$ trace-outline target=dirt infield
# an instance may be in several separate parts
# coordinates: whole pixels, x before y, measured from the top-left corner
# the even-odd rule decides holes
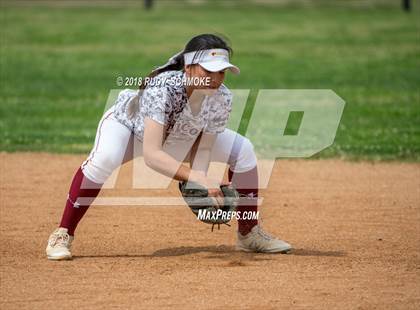
[[[277,255],[238,253],[234,250],[235,226],[211,233],[207,225],[198,223],[186,207],[92,207],[79,226],[73,248],[74,261],[52,262],[45,258],[44,250],[48,236],[59,221],[72,175],[85,156],[38,154],[34,153],[14,154],[1,153],[1,309],[45,309],[57,306],[61,309],[76,309],[81,307],[90,309],[189,308],[243,308],[276,309],[289,307],[327,309],[420,309],[420,165],[405,163],[357,163],[332,160],[314,161],[278,161],[268,189],[263,192],[264,202],[261,211],[266,230],[290,242],[296,249],[289,255]],[[103,196],[127,194],[130,164],[122,169],[117,190],[104,191]],[[154,192],[148,195],[166,195],[177,190],[173,183],[170,190]]]

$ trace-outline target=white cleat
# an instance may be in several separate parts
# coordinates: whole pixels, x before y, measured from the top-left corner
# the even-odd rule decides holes
[[[49,236],[48,244],[46,250],[47,258],[50,260],[68,260],[72,259],[72,255],[70,251],[72,241],[73,241],[74,237],[69,235],[67,228],[58,228]]]
[[[291,245],[284,241],[278,239],[264,232],[260,226],[257,225],[252,228],[250,232],[244,236],[238,232],[237,234],[238,236],[236,247],[237,250],[248,252],[273,253],[286,253],[292,249]]]

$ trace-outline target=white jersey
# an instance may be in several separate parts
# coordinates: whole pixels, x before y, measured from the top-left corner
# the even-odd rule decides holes
[[[181,71],[168,71],[160,74],[155,77],[154,84],[147,85],[139,99],[138,109],[129,118],[129,104],[132,98],[136,96],[139,92],[134,90],[127,89],[120,92],[115,104],[115,118],[121,123],[133,131],[137,138],[143,142],[144,128],[144,119],[148,117],[165,126],[166,130],[166,137],[170,135],[174,140],[188,140],[195,139],[199,132],[214,134],[223,132],[226,126],[232,107],[232,94],[226,86],[222,84],[216,92],[204,100],[200,110],[195,116],[191,111],[187,96],[185,84],[179,82],[185,77],[185,73]]]

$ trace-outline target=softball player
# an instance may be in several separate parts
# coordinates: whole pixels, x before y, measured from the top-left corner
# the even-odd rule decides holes
[[[237,75],[241,70],[228,61],[233,51],[222,38],[211,34],[202,34],[191,39],[182,51],[171,57],[166,64],[156,69],[149,75],[154,83],[142,85],[138,91],[125,90],[120,93],[116,102],[103,116],[98,126],[95,142],[90,154],[77,171],[73,179],[59,227],[50,235],[46,251],[48,259],[55,260],[71,259],[72,255],[70,250],[75,228],[93,201],[77,200],[84,197],[96,197],[104,183],[114,170],[134,156],[128,151],[134,140],[140,144],[141,153],[147,166],[165,175],[180,181],[188,180],[196,182],[209,189],[209,195],[216,198],[224,196],[220,190],[220,182],[207,177],[207,169],[211,161],[226,162],[229,166],[229,179],[241,195],[249,197],[246,204],[241,203],[237,209],[243,214],[247,212],[257,212],[258,183],[257,162],[251,141],[226,127],[232,104],[232,94],[223,82],[226,69]],[[284,253],[292,249],[289,244],[264,232],[256,219],[238,218],[237,250],[256,252]],[[208,78],[209,85],[190,85],[178,82],[187,78]],[[176,150],[178,145],[191,145],[192,149],[185,158],[178,156]],[[190,167],[179,164],[184,159],[190,162]]]

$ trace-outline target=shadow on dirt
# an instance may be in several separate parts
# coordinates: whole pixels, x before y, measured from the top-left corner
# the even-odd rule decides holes
[[[219,246],[189,246],[173,247],[160,249],[150,254],[145,254],[141,255],[131,254],[126,255],[122,254],[106,255],[86,255],[74,256],[74,259],[93,258],[104,258],[108,257],[113,258],[126,258],[141,257],[148,258],[171,257],[190,255],[201,253],[207,253],[212,254],[206,257],[210,259],[217,258],[225,258],[239,255],[245,258],[260,260],[271,260],[267,257],[280,254],[276,253],[249,253],[237,251],[234,246],[221,245]],[[341,251],[323,251],[308,249],[293,249],[292,251],[284,255],[304,256],[335,257],[342,257],[346,255],[346,253]]]
[[[167,248],[161,249],[154,252],[149,256],[156,257],[163,257],[178,256],[187,255],[205,252],[208,253],[219,253],[223,254],[230,253],[238,253],[233,246],[220,245],[221,246],[192,246],[184,247],[186,246]]]
[[[94,258],[108,258],[106,257],[115,258],[122,258],[145,257],[151,258],[156,257],[174,257],[179,256],[190,255],[200,253],[226,254],[234,254],[240,252],[236,251],[234,246],[220,245],[222,246],[189,246],[173,247],[160,249],[150,254],[125,254],[127,255],[122,254],[98,255],[81,255],[73,256],[73,259]]]

